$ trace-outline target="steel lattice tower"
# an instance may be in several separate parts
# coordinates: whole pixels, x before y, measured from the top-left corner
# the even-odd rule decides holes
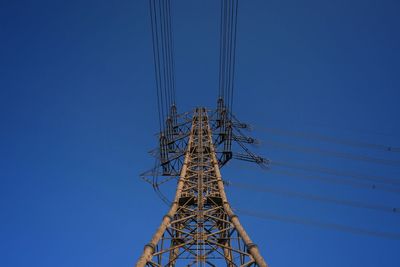
[[[162,222],[150,242],[145,247],[143,252],[136,265],[137,267],[146,266],[257,266],[267,267],[267,265],[260,253],[258,247],[253,243],[234,213],[227,199],[224,188],[224,183],[221,176],[219,162],[217,158],[216,147],[213,143],[212,130],[210,126],[209,117],[205,108],[197,108],[193,114],[188,140],[185,150],[183,163],[181,167],[175,197],[168,212],[163,218]]]

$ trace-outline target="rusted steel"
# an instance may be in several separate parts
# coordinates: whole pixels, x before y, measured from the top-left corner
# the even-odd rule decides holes
[[[226,195],[212,139],[212,134],[206,110],[202,108],[197,108],[193,116],[189,140],[186,149],[184,162],[181,169],[174,200],[168,213],[164,217],[161,224],[151,240],[145,247],[143,252],[135,267],[150,266],[190,266],[194,265],[207,266],[218,266],[225,265],[229,267],[240,266],[255,266],[268,267],[257,246],[253,243],[229,205]]]

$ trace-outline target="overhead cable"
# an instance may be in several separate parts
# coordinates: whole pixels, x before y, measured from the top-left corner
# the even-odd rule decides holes
[[[289,197],[296,198],[300,198],[313,201],[323,202],[330,203],[338,205],[348,206],[356,208],[360,208],[380,211],[392,213],[399,213],[400,209],[383,205],[365,203],[357,201],[337,199],[335,198],[312,194],[300,192],[292,191],[284,189],[274,188],[264,186],[256,185],[252,185],[247,183],[233,182],[229,181],[228,185],[236,187],[253,191],[277,194]]]
[[[307,139],[316,140],[333,143],[342,145],[346,145],[354,147],[372,149],[391,152],[400,152],[400,147],[389,146],[389,145],[378,144],[347,139],[324,135],[316,133],[313,133],[298,131],[284,129],[269,127],[261,126],[263,127],[257,127],[261,130],[274,134],[295,137],[299,137]]]
[[[272,141],[273,140],[268,140],[263,142],[268,145],[277,148],[279,148],[298,152],[313,153],[322,155],[331,156],[348,159],[353,160],[361,161],[371,163],[387,165],[394,166],[400,166],[400,160],[394,160],[378,158],[362,155],[358,155],[344,152],[327,150],[315,147],[310,147],[295,145],[288,144],[280,142]]]
[[[343,171],[325,167],[319,166],[311,166],[294,163],[291,163],[279,161],[274,161],[270,160],[270,165],[273,165],[292,169],[296,169],[306,171],[317,172],[334,175],[335,176],[341,176],[348,177],[361,180],[367,180],[386,184],[395,185],[400,185],[400,179],[390,178],[379,176],[369,175],[363,174],[347,171]]]
[[[360,235],[370,236],[389,239],[396,240],[400,240],[400,233],[378,231],[360,228],[338,224],[332,223],[328,223],[302,218],[300,218],[278,215],[265,212],[260,212],[252,211],[244,209],[235,209],[237,213],[257,218],[267,220],[271,220],[291,223],[304,225],[344,232]]]
[[[172,28],[170,0],[149,0],[153,51],[153,55],[155,71],[157,103],[157,108],[159,116],[159,121],[160,131],[164,131],[166,119],[170,116],[171,106],[176,104],[175,97],[175,72],[174,70],[175,66],[174,61]]]

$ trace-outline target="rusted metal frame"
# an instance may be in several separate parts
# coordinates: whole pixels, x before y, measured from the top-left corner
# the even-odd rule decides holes
[[[230,207],[225,193],[224,186],[220,172],[218,164],[214,151],[214,147],[212,143],[211,134],[209,130],[210,152],[218,181],[218,185],[222,199],[224,208],[228,216],[229,216],[237,231],[245,243],[251,255],[260,267],[266,267],[268,266],[263,258],[260,253],[257,246],[253,244],[252,240],[251,240],[240,223],[237,216],[234,213]]]
[[[204,210],[204,214],[212,213],[213,212],[221,209],[223,207],[219,206],[216,205],[216,206],[205,211]],[[211,200],[211,201],[215,203],[215,202]]]
[[[216,265],[215,265],[210,262],[206,260],[205,263],[211,266],[216,267]],[[190,262],[188,266],[187,264],[187,267],[190,266],[194,266],[192,265],[198,262],[195,260],[194,261]],[[211,258],[214,259],[216,258]]]
[[[176,231],[177,232],[182,233],[180,234],[190,235],[190,233],[184,231],[179,229],[180,228],[173,227],[171,226],[168,228]],[[168,230],[169,229],[166,230],[167,232]]]
[[[192,169],[191,171],[190,169],[191,174],[187,176],[186,181],[186,183],[192,183],[190,184],[195,183],[191,180],[194,178],[195,174]]]
[[[141,267],[145,266],[147,262],[151,261],[152,255],[155,251],[155,247],[161,238],[172,218],[176,212],[178,207],[178,203],[183,187],[186,174],[187,164],[189,160],[189,153],[187,153],[183,164],[179,181],[177,187],[175,199],[166,217],[165,215],[161,224],[154,235],[150,243],[146,245],[142,254],[137,263],[136,262],[136,267]],[[193,141],[194,121],[193,119],[192,127],[191,131],[192,133],[189,138],[188,144],[187,151],[190,151]]]
[[[192,238],[193,236],[193,234],[196,229],[196,227],[194,227],[191,225],[184,225],[183,229],[188,230],[187,234],[184,236],[182,237],[185,238]]]
[[[221,259],[220,257],[212,256],[214,257],[209,257],[210,254],[211,256],[215,250],[214,248],[210,246],[210,248],[209,248],[207,253],[206,254],[208,257],[206,258],[211,259]]]
[[[196,149],[197,157],[197,162],[196,166],[197,174],[197,207],[198,211],[197,216],[199,221],[198,222],[199,224],[203,216],[201,212],[203,208],[203,183],[202,185],[203,179],[202,166],[201,166],[203,159],[203,142],[202,138],[203,130],[202,131],[203,123],[202,113],[201,110],[198,114],[199,121],[197,130],[197,145]],[[199,235],[202,235],[203,227],[197,227],[196,235],[197,247],[197,252],[198,256],[197,261],[203,262],[203,258],[205,262],[205,257],[202,250],[203,249],[202,245],[203,243],[199,241]],[[199,248],[200,245],[200,250]]]
[[[239,250],[243,250],[245,247],[244,243],[242,247],[243,240],[240,237],[239,233],[237,232],[236,231],[237,239],[236,237],[237,241],[237,242]],[[241,255],[240,256],[240,260],[241,264],[244,264],[245,260],[245,256]]]
[[[212,176],[212,174],[210,173],[214,172],[213,168],[212,170],[206,170],[205,172],[207,175],[207,184],[211,183],[212,184],[216,182],[216,178]]]
[[[164,266],[175,266],[176,261],[178,256],[182,255],[185,251],[186,250],[185,247],[183,247],[184,249],[181,254],[177,254],[179,253],[179,248],[174,250],[173,253],[170,253],[170,258],[169,256],[168,264]]]
[[[189,203],[190,199],[186,201],[183,205],[178,208],[177,213],[186,210],[186,212],[192,213],[196,211],[194,209],[190,209],[187,204]]]
[[[212,243],[216,246],[214,248],[214,246],[210,244],[210,248],[211,246],[214,250],[216,252],[222,256],[222,258],[229,262],[235,266],[237,266],[233,261],[233,259],[230,259],[225,256],[225,254],[221,253],[219,250],[220,246],[219,246],[214,243]]]
[[[230,224],[225,223],[221,220],[220,220],[213,218],[212,219],[214,220],[214,224],[212,228],[210,228],[210,230],[214,230],[219,232],[222,230],[227,231],[233,228],[233,226],[229,223]]]
[[[164,240],[166,239],[162,238],[160,242],[160,246],[161,250],[162,250],[164,246],[163,247],[164,243]],[[162,255],[161,253],[158,257],[158,260],[161,264],[162,260]],[[164,234],[165,236],[165,233]]]
[[[159,251],[153,254],[153,256],[156,256],[160,254],[163,254],[172,250],[183,247],[184,246],[188,245],[194,242],[194,240],[190,240],[186,242],[172,247],[167,248],[169,249],[164,249],[163,251]]]
[[[218,228],[217,228],[215,223],[210,222],[210,225],[204,225],[210,227],[205,230],[209,233],[213,233],[211,232],[216,229],[218,230]]]
[[[191,121],[191,117],[188,116],[191,115],[193,116],[194,112],[192,111],[186,111],[184,112],[183,112],[179,114],[175,115],[178,117],[176,118],[181,118],[185,119],[189,121]]]
[[[206,215],[209,217],[219,221],[225,222],[231,224],[231,222],[223,219],[221,219],[217,217],[215,217],[211,215]]]
[[[193,222],[194,218],[195,218],[195,214],[188,212],[184,212],[186,213],[182,213],[182,218],[185,218],[185,224],[191,224],[189,223]]]
[[[191,212],[186,211],[182,209],[180,209],[175,215],[170,224],[172,224],[176,222],[179,222],[182,218],[189,219],[191,219],[186,217],[189,217],[191,214]]]
[[[173,126],[173,130],[175,130],[175,134],[179,134],[186,131],[190,131],[190,126],[192,122],[192,120],[184,119],[182,119],[179,123]]]
[[[160,245],[158,244],[157,243],[155,251],[159,251],[160,249]],[[156,260],[156,262],[160,262],[158,254],[155,258]],[[164,238],[160,239],[163,240],[163,239]]]
[[[210,240],[206,240],[206,242],[210,243],[218,247],[223,248],[229,249],[237,253],[245,255],[251,257],[251,254],[242,250],[239,250],[233,247],[224,245],[217,242],[212,241]]]
[[[189,183],[192,184],[196,182],[192,180],[196,179],[195,178],[196,174],[194,170],[190,170],[190,174],[191,172],[190,176],[189,174],[186,180],[188,184]]]
[[[206,233],[205,233],[207,236],[212,233],[214,232],[212,231],[217,231],[220,229],[214,226],[216,226],[216,223],[211,220],[208,220],[208,221],[204,223],[204,229]]]
[[[210,199],[212,203],[217,207],[214,208],[218,209],[223,210],[223,207],[215,202],[214,200]],[[220,198],[219,192],[219,191],[220,190],[216,191],[218,194]]]
[[[190,137],[190,131],[179,135],[181,137],[174,139],[174,143],[175,143],[177,149],[186,149],[188,144],[188,137]],[[168,143],[168,145],[172,145],[170,144]]]
[[[197,229],[197,221],[192,220],[193,224],[194,223],[196,227],[192,228],[193,229],[189,228],[191,225],[187,224],[184,226],[184,230],[185,229],[189,230],[189,235],[188,235],[185,237],[193,236],[194,233]]]
[[[225,247],[223,250],[225,258],[227,265],[227,267],[233,267],[231,263],[229,263],[235,260],[232,255],[233,254],[231,249],[226,249]],[[230,247],[229,239],[227,243],[229,244]]]
[[[152,265],[150,266],[152,266],[155,267],[153,266],[158,267],[163,267],[163,266],[159,264],[152,261],[149,262],[145,265],[150,264]]]
[[[170,224],[169,228],[174,228],[173,225],[187,225],[189,221],[190,224],[190,220],[194,220],[192,219],[197,215],[193,214],[189,214],[187,215],[183,215],[185,216],[175,221]],[[182,222],[183,220],[183,224]]]
[[[216,225],[219,222],[224,222],[224,219],[220,218],[221,214],[217,211],[213,214],[208,214],[204,215],[207,216],[207,217],[214,220]],[[228,223],[230,223],[229,221]]]
[[[169,159],[161,163],[161,165],[165,165],[175,161],[179,158],[185,155],[185,152],[183,151],[178,151],[180,152],[172,153],[168,153],[170,154],[174,154],[172,155],[173,157],[171,158],[167,158]]]
[[[166,145],[170,146],[175,145],[175,148],[171,148],[169,147],[168,152],[172,154],[175,153],[182,153],[182,151],[183,150],[185,150],[187,146],[187,139],[181,139],[183,140],[178,140],[173,142],[173,144],[168,144]],[[185,151],[183,151],[183,152],[187,152]]]
[[[219,232],[212,232],[213,229],[209,228],[211,229],[205,229],[207,233],[206,237],[208,238],[206,239],[212,238],[210,239],[219,240],[217,239],[221,236],[216,236],[221,232],[217,231]]]
[[[170,241],[171,247],[174,244],[173,241],[175,239],[179,236],[179,234],[176,230],[175,232],[173,229],[171,233],[171,224],[166,230],[166,231],[163,236],[165,237],[165,236],[167,232],[170,236],[171,237]],[[175,248],[175,249],[169,251],[169,259],[174,258],[176,253],[180,252],[179,251],[179,248]],[[176,217],[180,215],[178,215],[173,216]],[[179,226],[178,224],[177,226]]]
[[[207,256],[205,263],[211,264],[207,261],[207,259],[225,259],[222,257],[214,255],[215,250],[214,247],[210,246],[209,247],[205,253],[206,256],[207,254]]]
[[[226,237],[219,235],[221,236],[209,235],[207,240],[211,242],[216,242],[214,243],[223,244],[220,242],[218,242],[222,239],[226,239],[227,241],[231,240],[228,238],[224,238]],[[226,246],[225,248],[231,247],[230,245],[228,246],[229,245],[224,245]]]
[[[209,169],[209,170],[206,169],[203,171],[206,176],[207,176],[206,178],[210,181],[214,182],[216,181],[215,178],[210,175],[210,173],[214,171],[213,169]]]
[[[196,186],[194,185],[190,185],[192,186],[185,187],[185,191],[188,191],[196,189]],[[189,183],[188,181],[187,185]]]
[[[190,218],[189,220],[188,218],[188,223],[187,223],[183,226],[185,226],[186,229],[191,230],[190,228],[186,228],[187,227],[191,226],[191,224],[189,223],[197,224],[197,222],[194,218]],[[194,217],[196,217],[195,215]]]
[[[189,137],[190,133],[191,132],[182,132],[182,134],[173,134],[174,136],[178,136],[177,137],[171,140],[170,141],[169,139],[167,144],[169,145],[186,138]]]
[[[216,232],[212,232],[206,237],[210,237],[221,233],[225,231],[230,230],[231,227],[227,228],[221,229],[220,230]]]
[[[183,189],[188,190],[192,188],[191,186],[188,186],[188,184],[193,185],[195,184],[195,182],[189,179],[187,179],[186,182],[185,188]]]
[[[216,178],[217,177],[213,176],[214,171],[213,167],[212,169],[206,170],[205,169],[205,173],[207,173],[208,179],[213,182],[216,182]]]
[[[169,176],[179,176],[177,175],[176,175],[180,169],[182,165],[182,156],[184,155],[181,155],[181,156],[169,162],[168,164],[170,164],[171,169],[171,173],[173,173]]]
[[[179,248],[176,248],[174,249],[169,252],[168,261],[170,261],[170,260],[175,258],[177,256],[175,256],[178,252],[179,254]],[[170,265],[175,266],[175,262],[177,261],[172,261],[174,262]]]
[[[226,221],[221,223],[224,225],[222,226],[226,228],[224,230],[221,234],[221,238],[226,238],[226,243],[225,243],[227,246],[232,247],[232,238],[231,240],[232,235],[232,231],[234,231],[234,228],[232,224],[233,223],[227,222]],[[231,249],[224,248],[223,250],[226,257],[226,258],[231,259],[233,259],[233,254]],[[221,214],[221,218],[225,219],[229,217],[228,216],[226,213],[222,213],[224,214]],[[230,265],[227,261],[228,266],[230,267]]]
[[[198,255],[191,250],[194,250],[190,247],[193,247],[194,243],[192,244],[187,248],[185,252],[189,252],[187,253],[195,257],[196,256]],[[190,259],[188,255],[185,259]]]
[[[193,165],[194,165],[191,161],[188,165],[187,175],[186,180],[187,180],[193,177],[195,173],[195,169],[194,171],[193,167],[194,169]]]
[[[247,267],[252,265],[256,262],[254,260],[250,260],[250,261],[239,266],[242,267]]]
[[[215,228],[216,224],[216,222],[210,220],[209,216],[204,222],[204,227],[205,231],[209,234],[212,234],[214,229],[218,229],[219,228]]]
[[[187,216],[189,217],[184,217],[173,221],[172,220],[171,225],[176,223],[180,223],[179,222],[187,220],[192,218],[196,216],[193,214],[191,215]]]
[[[174,212],[177,213],[178,207],[180,216],[186,216],[179,219],[179,222],[174,222],[169,224],[170,229],[166,228],[168,233],[174,238],[175,234],[169,231],[181,230],[174,226],[184,221],[182,229],[186,229],[190,232],[180,231],[188,236],[182,238],[192,238],[192,242],[189,248],[184,248],[185,250],[180,253],[176,257],[172,258],[173,262],[186,251],[191,254],[196,255],[192,250],[194,250],[194,233],[198,227],[197,222],[194,217],[190,217],[190,213],[197,213],[196,209],[191,210],[189,206],[182,208],[179,204],[178,193],[183,194],[196,194],[196,189],[192,186],[188,186],[188,184],[194,184],[193,180],[195,180],[197,175],[202,171],[204,183],[201,188],[197,189],[198,193],[210,194],[217,195],[219,190],[219,196],[223,200],[223,205],[217,204],[211,199],[214,203],[216,207],[209,211],[205,208],[205,213],[203,229],[206,231],[207,239],[211,236],[217,238],[216,235],[228,230],[234,226],[236,228],[235,222],[236,216],[229,213],[230,206],[227,207],[226,195],[221,194],[221,188],[220,184],[222,179],[220,176],[218,162],[216,166],[216,156],[213,151],[214,147],[212,143],[212,137],[210,138],[209,124],[205,113],[204,119],[200,119],[195,116],[192,121],[192,129],[187,148],[188,153],[185,157],[185,161],[182,170],[186,168],[185,178],[180,187],[179,184],[183,181],[182,171],[178,183],[177,192],[173,206],[178,205]],[[210,240],[202,240],[201,250],[207,258],[214,250],[225,258],[227,258],[218,251],[218,244]],[[224,228],[213,233],[212,232],[220,222],[227,224],[227,221],[222,217],[227,216],[232,220],[232,225],[228,224],[230,228]],[[242,240],[243,244],[250,249],[248,251],[254,250],[254,246],[249,247],[245,240]],[[225,246],[226,251],[238,251],[230,246]],[[206,146],[210,150],[204,155],[200,154]],[[229,232],[227,242],[234,239]],[[188,148],[193,146],[195,142],[198,147],[194,149]],[[198,110],[199,117],[202,117],[202,110]],[[204,135],[201,139],[193,135]],[[213,250],[208,250],[207,251],[207,243]],[[211,244],[217,244],[217,251]],[[250,259],[254,258],[249,254],[245,253]],[[238,252],[241,258],[244,252]],[[215,167],[208,167],[207,163],[212,165]],[[207,204],[207,208],[214,205]],[[238,246],[242,243],[238,239]],[[198,144],[203,142],[207,145]],[[201,151],[196,150],[201,147]],[[192,167],[197,165],[197,169]],[[184,211],[189,209],[189,213]],[[206,138],[207,132],[209,139]],[[197,156],[202,155],[203,158]],[[170,216],[170,221],[173,219]],[[228,258],[233,258],[228,255]],[[192,175],[188,175],[192,172]],[[239,231],[236,231],[239,235]]]
[[[185,248],[177,255],[176,256],[176,257],[171,260],[169,260],[167,264],[164,266],[169,266],[171,263],[172,262],[176,261],[179,257],[181,255],[185,252],[190,252],[189,248]],[[195,241],[193,240],[192,240],[193,242]]]
[[[188,167],[189,175],[188,173],[187,179],[192,178],[193,178],[194,175],[198,173],[195,172],[198,171],[194,168],[196,168],[195,164],[193,164],[192,161]]]

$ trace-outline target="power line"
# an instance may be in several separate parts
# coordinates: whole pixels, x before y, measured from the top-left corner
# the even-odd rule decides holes
[[[372,183],[368,183],[355,181],[350,178],[343,177],[337,178],[320,176],[310,175],[306,175],[301,173],[295,172],[286,171],[270,169],[266,171],[281,175],[304,179],[315,180],[328,183],[346,185],[358,188],[376,190],[382,191],[399,194],[400,192],[400,188],[395,188],[379,184]]]
[[[316,140],[333,143],[342,145],[346,145],[354,147],[372,149],[391,152],[400,152],[400,147],[396,147],[387,145],[378,144],[353,140],[334,137],[315,133],[303,132],[299,131],[295,131],[284,129],[269,127],[261,126],[263,127],[259,127],[260,130],[274,134],[287,136],[294,137],[298,137],[306,139]]]
[[[151,0],[149,0],[149,4],[151,23],[152,38],[153,50],[153,55],[155,72],[156,82],[157,107],[159,120],[159,130],[162,131],[163,129],[164,118],[162,112],[162,104],[160,101],[161,97],[160,96],[161,87],[160,82],[159,66],[160,66],[159,58],[158,35],[157,19],[155,5],[155,1]]]
[[[223,85],[223,81],[222,76],[223,72],[222,68],[223,60],[223,46],[224,38],[223,34],[224,26],[223,28],[224,18],[224,9],[225,1],[223,0],[221,0],[220,13],[220,44],[219,63],[219,82],[218,89],[219,93],[218,96],[219,98],[223,98],[223,90],[222,92]]]
[[[220,41],[220,53],[219,58],[220,62],[219,71],[219,97],[224,99],[225,107],[229,110],[231,110],[233,105],[233,99],[235,75],[236,48],[237,38],[237,28],[238,6],[238,0],[221,0]]]
[[[234,21],[233,40],[233,53],[232,58],[233,56],[232,63],[232,78],[231,93],[230,108],[231,114],[233,111],[233,96],[234,90],[235,74],[236,60],[236,56],[237,30],[237,23],[238,11],[239,1],[236,1],[235,7],[235,11],[234,17],[235,17]]]
[[[170,105],[170,96],[171,98],[170,89],[170,75],[169,56],[167,38],[167,28],[166,30],[167,25],[166,18],[167,18],[166,13],[166,5],[167,1],[163,0],[160,5],[160,11],[161,21],[162,45],[164,68],[164,75],[165,89],[164,87],[165,100],[166,114],[168,114],[168,108]]]
[[[261,186],[259,185],[252,185],[247,183],[231,182],[227,183],[232,186],[253,191],[277,194],[289,197],[300,198],[308,200],[315,201],[330,203],[340,205],[353,207],[380,211],[392,213],[398,213],[399,209],[383,205],[371,204],[360,202],[359,201],[343,200],[329,197],[318,195],[299,192],[286,190],[287,189],[281,189]]]
[[[166,118],[170,116],[171,107],[176,103],[175,96],[175,82],[174,59],[172,39],[171,13],[170,0],[149,0],[150,13],[152,36],[153,50],[153,54],[155,69],[157,105],[159,116],[160,131],[164,131]]]
[[[325,176],[311,175],[307,175],[303,173],[299,172],[293,172],[285,170],[281,170],[273,168],[269,168],[265,169],[260,169],[269,173],[273,173],[281,176],[282,177],[290,177],[303,179],[310,180],[314,180],[325,183],[340,185],[345,185],[350,186],[355,188],[364,189],[374,190],[397,194],[400,194],[400,188],[392,186],[384,185],[375,183],[371,183],[367,181],[358,181],[353,178],[349,177],[340,177],[342,176],[335,177]],[[250,169],[251,167],[239,166],[237,167],[242,168]],[[253,171],[254,169],[252,166],[251,168]]]
[[[171,7],[170,0],[167,0],[168,4],[167,6],[168,22],[168,28],[169,48],[170,54],[171,62],[170,60],[172,72],[171,76],[172,80],[172,99],[174,106],[176,103],[176,95],[175,88],[176,84],[175,79],[175,65],[174,54],[173,37],[172,22],[171,11]]]
[[[348,177],[361,180],[367,180],[386,184],[395,185],[400,185],[400,180],[396,179],[379,176],[368,175],[357,173],[337,170],[320,166],[309,166],[300,164],[290,163],[279,161],[270,161],[270,164],[273,165],[292,169],[296,169],[306,171],[316,172],[329,174],[337,176],[341,176]]]
[[[328,223],[306,219],[277,215],[269,213],[252,211],[244,209],[235,209],[238,213],[249,216],[261,219],[268,220],[272,220],[291,223],[304,225],[322,228],[332,230],[360,235],[364,235],[395,240],[400,240],[400,233],[387,232],[377,231],[349,226],[338,224],[332,223]]]
[[[395,166],[400,166],[400,160],[393,160],[387,159],[377,158],[361,155],[357,155],[349,153],[336,151],[332,151],[318,148],[314,147],[309,147],[294,145],[268,140],[263,142],[267,143],[266,144],[276,148],[279,148],[298,152],[313,153],[322,155],[331,156],[348,159],[353,160],[361,161],[371,163],[388,165]]]

